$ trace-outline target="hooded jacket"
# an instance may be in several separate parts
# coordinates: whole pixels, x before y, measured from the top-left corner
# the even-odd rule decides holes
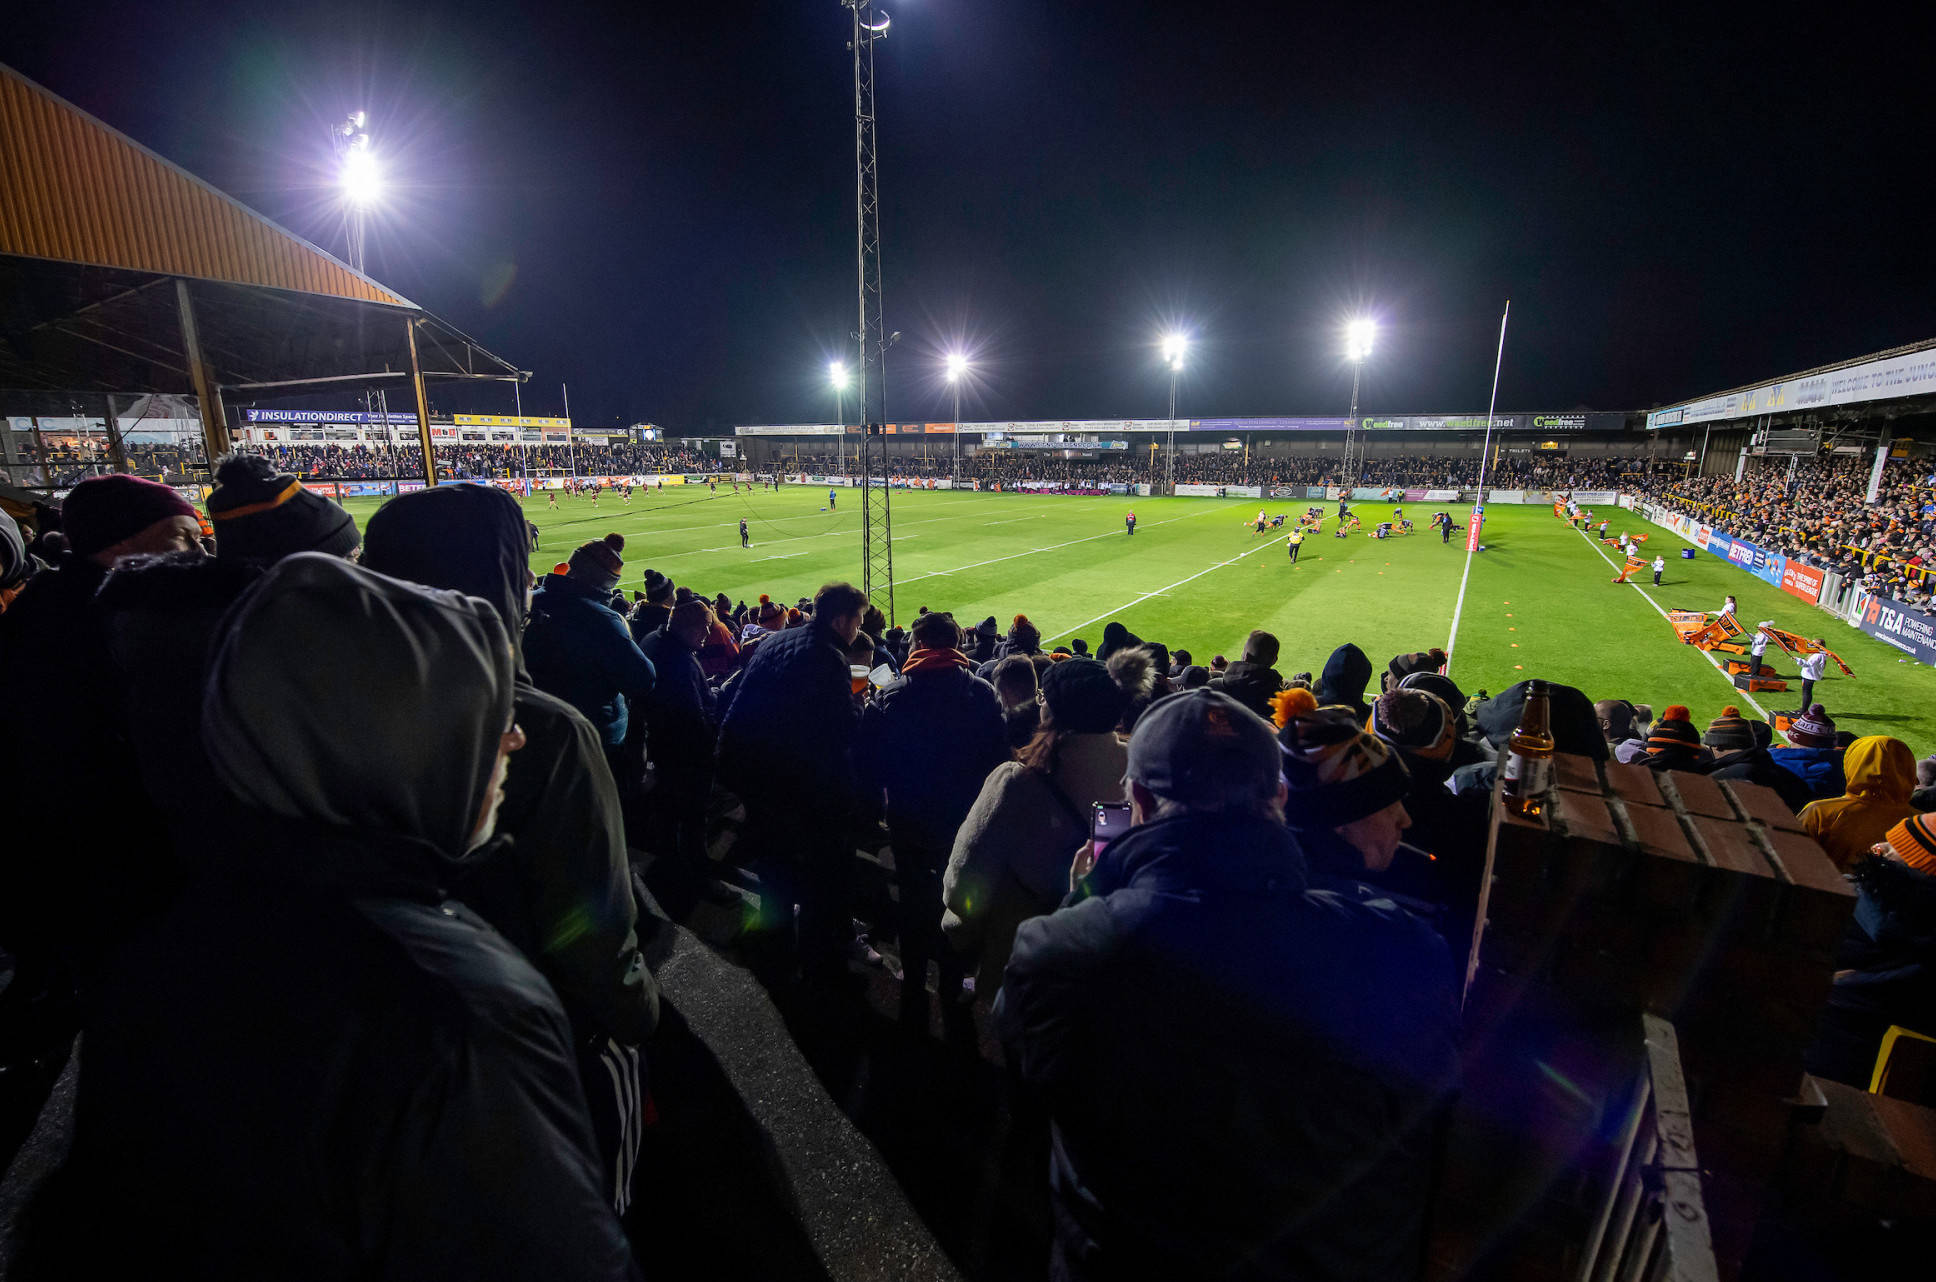
[[[1370,710],[1363,697],[1373,673],[1373,666],[1361,649],[1351,642],[1337,647],[1327,660],[1314,691],[1319,706],[1340,705],[1354,708],[1361,723],[1369,717]]]
[[[118,1207],[117,1232],[62,1234],[74,1274],[292,1278],[634,1278],[626,1237],[605,1198],[564,1012],[547,982],[505,938],[439,888],[466,862],[512,702],[512,648],[485,602],[409,586],[320,554],[303,554],[279,563],[240,603],[212,663],[202,732],[216,775],[243,807],[243,820],[211,834],[206,871],[180,901],[133,942],[145,964],[117,970],[103,986],[79,1088],[66,1205],[80,1225],[103,1204]],[[376,656],[346,670],[343,656]]]
[[[999,702],[991,685],[967,671],[966,660],[958,651],[914,650],[904,671],[883,687],[862,712],[856,762],[870,798],[885,793],[887,823],[900,840],[932,853],[936,865],[954,845],[957,833],[990,770],[1011,758]],[[933,661],[935,656],[951,656],[954,661]]]
[[[1916,813],[1908,802],[1915,785],[1915,757],[1904,742],[1887,736],[1866,736],[1849,745],[1843,757],[1847,791],[1840,797],[1814,801],[1799,812],[1803,828],[1816,839],[1838,867],[1847,869],[1868,854],[1871,846],[1881,841],[1892,826]]]
[[[552,981],[580,1033],[603,1032],[634,1045],[654,1031],[658,1015],[658,989],[641,953],[631,869],[616,786],[597,732],[573,707],[533,686],[517,645],[529,576],[529,536],[522,510],[511,495],[494,487],[462,485],[420,491],[390,500],[368,522],[363,559],[364,566],[411,582],[458,591],[488,601],[514,643],[513,709],[528,742],[509,764],[497,829],[513,841],[493,859],[468,861],[452,884],[453,892],[503,932]]]
[[[590,722],[608,748],[624,743],[628,721],[627,697],[648,694],[657,675],[632,638],[625,620],[609,606],[609,593],[579,580],[555,573],[546,575],[531,602],[531,618],[524,637],[524,655],[535,686],[566,701]]]
[[[1109,847],[1092,878],[1093,897],[1020,925],[995,1018],[1025,1078],[1045,1096],[1053,1123],[1051,1187],[1055,1216],[1055,1277],[1398,1278],[1417,1275],[1432,1178],[1432,1129],[1457,1079],[1456,1008],[1445,946],[1423,925],[1368,895],[1309,889],[1299,848],[1282,825],[1260,816],[1187,813],[1137,827]]]
[[[1268,722],[1272,719],[1271,698],[1285,687],[1285,682],[1281,674],[1271,666],[1240,660],[1230,664],[1223,675],[1209,682],[1210,688],[1223,691]]]
[[[1105,625],[1101,643],[1094,656],[1098,660],[1106,662],[1111,655],[1120,650],[1142,646],[1142,640],[1119,622],[1112,621]]]

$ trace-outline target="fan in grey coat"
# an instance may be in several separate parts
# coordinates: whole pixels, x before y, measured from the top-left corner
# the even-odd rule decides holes
[[[1098,802],[1121,802],[1127,750],[1114,731],[1128,701],[1104,664],[1088,659],[1069,659],[1052,667],[1042,680],[1043,725],[1018,762],[1003,763],[990,773],[958,833],[943,880],[944,915],[941,927],[956,951],[978,956],[976,995],[992,999],[999,988],[1017,927],[1025,920],[1054,910],[1066,891],[1070,864],[1075,850],[1088,840],[1091,808]]]

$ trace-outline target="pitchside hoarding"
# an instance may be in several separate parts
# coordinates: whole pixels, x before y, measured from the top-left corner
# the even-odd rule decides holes
[[[1936,665],[1936,620],[1893,599],[1870,595],[1864,600],[1855,622],[1863,632],[1907,654],[1926,665]]]

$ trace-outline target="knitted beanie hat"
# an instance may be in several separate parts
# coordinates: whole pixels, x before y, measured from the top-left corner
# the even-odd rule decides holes
[[[1369,729],[1373,735],[1406,753],[1433,761],[1449,760],[1456,742],[1457,721],[1450,708],[1436,695],[1423,690],[1402,688],[1389,691],[1374,701]]]
[[[661,604],[673,595],[675,585],[670,578],[655,570],[648,568],[643,577],[645,595],[648,602],[655,604]]]
[[[1794,720],[1786,734],[1791,743],[1798,747],[1832,748],[1835,744],[1836,726],[1820,703],[1811,706],[1804,715]]]
[[[195,516],[195,508],[167,485],[124,474],[114,474],[90,478],[75,485],[61,505],[62,527],[72,553],[85,558],[109,548],[161,521],[178,516]]]
[[[1410,775],[1400,758],[1386,743],[1359,728],[1352,710],[1331,706],[1289,719],[1279,732],[1283,772],[1289,790],[1285,804],[1286,823],[1295,830],[1314,831],[1333,829],[1374,814],[1408,795]]]
[[[784,608],[773,602],[768,594],[759,594],[755,618],[759,625],[770,629],[779,627],[784,623],[785,613]]]
[[[1032,649],[1039,645],[1041,636],[1038,628],[1023,614],[1016,614],[1013,619],[1009,633],[1009,637],[1016,646],[1023,649]]]
[[[1647,750],[1650,755],[1661,755],[1678,751],[1692,754],[1700,745],[1700,737],[1692,724],[1690,711],[1685,705],[1669,705],[1651,729],[1647,742]]]
[[[1724,751],[1748,750],[1755,746],[1755,738],[1751,727],[1735,705],[1727,705],[1721,710],[1721,715],[1710,723],[1703,740],[1706,745]]]
[[[602,539],[586,542],[573,551],[568,560],[568,577],[602,591],[611,591],[617,584],[624,568],[621,555],[624,545],[623,535],[611,532]]]
[[[1440,671],[1448,660],[1444,650],[1435,647],[1427,651],[1415,652],[1397,655],[1389,661],[1388,668],[1394,685],[1412,674],[1425,672],[1434,673]]]
[[[1122,718],[1129,700],[1105,664],[1092,659],[1071,657],[1057,663],[1040,677],[1040,688],[1051,722],[1059,729],[1075,733],[1107,733],[1114,730]]]
[[[345,558],[362,542],[354,522],[342,507],[306,489],[293,474],[277,474],[266,459],[252,455],[235,455],[223,461],[216,470],[216,486],[207,501],[219,557],[274,562],[298,552],[314,551]]]
[[[1885,840],[1905,864],[1922,872],[1936,875],[1936,814],[1919,814],[1898,823],[1886,833]]]

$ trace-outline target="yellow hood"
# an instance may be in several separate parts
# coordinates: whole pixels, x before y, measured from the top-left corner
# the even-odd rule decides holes
[[[1906,805],[1915,787],[1916,761],[1913,752],[1903,741],[1887,736],[1868,736],[1855,740],[1846,750],[1844,761],[1847,793]]]

